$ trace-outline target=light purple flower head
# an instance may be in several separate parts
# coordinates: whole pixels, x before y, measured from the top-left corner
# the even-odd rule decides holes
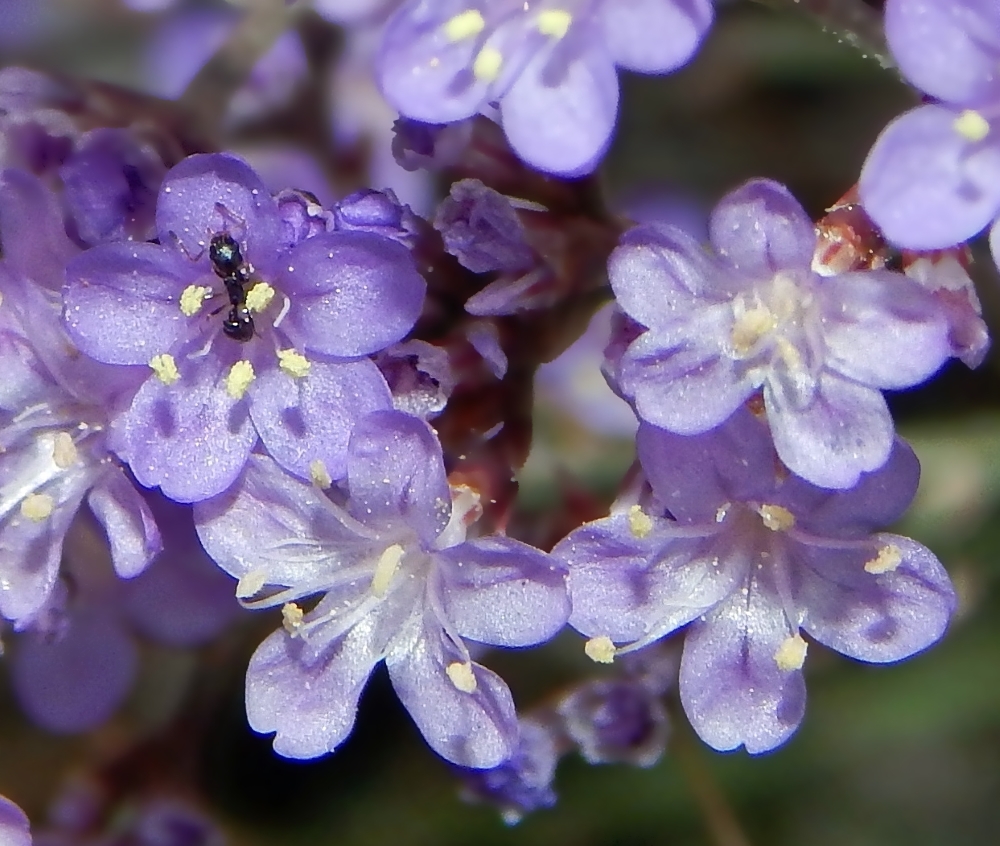
[[[616,122],[619,93],[616,66],[644,73],[667,73],[689,61],[713,19],[712,0],[547,0],[525,4],[520,0],[408,0],[386,25],[378,63],[380,85],[389,102],[404,115],[423,122],[441,124],[463,120],[497,103],[505,131],[516,153],[536,169],[577,176],[592,170],[607,149]]]
[[[254,455],[237,485],[228,494],[196,507],[200,537],[207,550],[226,571],[240,579],[237,593],[248,606],[281,606],[285,625],[263,642],[251,660],[247,678],[247,712],[250,725],[260,732],[276,732],[275,751],[293,758],[312,758],[336,749],[351,731],[361,691],[377,662],[384,661],[394,688],[431,747],[451,762],[474,768],[494,767],[512,755],[517,741],[517,720],[509,689],[497,675],[473,661],[465,640],[510,648],[543,642],[562,627],[569,614],[563,567],[546,554],[501,535],[465,541],[467,520],[478,500],[467,488],[448,489],[440,444],[427,423],[395,411],[373,413],[356,424],[347,455],[349,497],[342,507],[317,489],[280,472],[270,460]]]
[[[858,185],[863,206],[890,241],[902,247],[918,250],[945,248],[969,239],[999,217],[1000,207],[1000,6],[993,0],[888,0],[886,7],[886,31],[891,50],[905,76],[939,102],[918,107],[897,118],[881,133],[866,161]],[[995,223],[990,237],[995,259],[1000,260],[1000,225]]]
[[[587,650],[597,660],[611,660],[617,643],[636,649],[684,628],[684,643],[679,678],[681,702],[696,731],[710,745],[722,751],[744,746],[754,754],[781,744],[799,726],[806,702],[802,668],[808,647],[802,633],[848,656],[875,664],[901,660],[933,644],[944,632],[957,600],[943,566],[928,549],[908,538],[875,531],[900,517],[915,493],[920,468],[910,448],[898,440],[886,465],[846,491],[823,490],[788,473],[775,456],[765,422],[744,410],[713,432],[686,438],[643,423],[637,441],[639,457],[652,489],[653,501],[622,509],[572,532],[552,553],[568,563],[573,612],[569,623],[592,639]]]
[[[779,457],[793,472],[822,487],[845,488],[855,484],[861,473],[879,468],[888,459],[893,443],[893,424],[881,390],[908,388],[929,378],[953,352],[947,313],[932,293],[902,274],[885,271],[853,272],[822,278],[810,269],[816,240],[812,221],[785,188],[768,180],[751,181],[723,198],[710,217],[711,253],[679,227],[643,224],[627,232],[609,260],[609,278],[620,308],[646,330],[625,350],[617,367],[618,389],[635,405],[639,418],[686,436],[716,428],[761,389]]]
[[[98,246],[80,255],[67,266],[64,319],[70,335],[85,353],[108,364],[145,366],[147,377],[127,409],[112,421],[111,444],[143,485],[160,487],[172,499],[191,502],[218,494],[237,478],[258,440],[280,465],[303,478],[345,475],[347,438],[355,420],[369,411],[392,407],[388,386],[369,356],[400,340],[411,329],[421,308],[426,287],[407,249],[397,242],[368,232],[320,232],[297,243],[276,202],[246,162],[228,154],[190,156],[167,173],[157,204],[158,243],[121,243]]]
[[[0,229],[4,234],[5,256],[0,266],[0,368],[4,375],[0,388],[0,546],[5,552],[0,558],[0,613],[19,629],[29,625],[48,602],[58,579],[65,534],[85,500],[107,532],[115,570],[125,578],[140,573],[162,546],[153,516],[126,474],[110,454],[106,434],[109,415],[119,400],[129,395],[138,386],[134,374],[94,362],[79,354],[66,336],[59,321],[58,286],[64,259],[76,252],[62,228],[62,218],[54,197],[35,177],[11,169],[0,174]]]

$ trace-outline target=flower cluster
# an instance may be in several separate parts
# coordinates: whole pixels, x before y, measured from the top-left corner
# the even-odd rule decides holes
[[[448,193],[427,216],[355,176],[357,153],[288,170],[212,146],[243,121],[287,121],[312,59],[289,27],[300,9],[255,4],[247,20],[284,21],[270,54],[227,19],[196,26],[198,38],[253,57],[208,126],[195,101],[209,47],[188,50],[171,102],[93,90],[22,69],[0,69],[0,597],[14,694],[31,719],[51,732],[82,732],[111,718],[134,686],[143,640],[183,647],[207,643],[255,609],[280,609],[281,625],[256,646],[244,679],[247,720],[282,756],[308,760],[337,750],[353,730],[363,690],[380,664],[429,747],[454,766],[468,796],[498,806],[507,821],[554,803],[557,760],[574,749],[588,762],[653,766],[668,746],[667,696],[711,748],[764,753],[786,741],[805,717],[805,657],[812,641],[873,665],[903,660],[942,638],[958,606],[943,564],[921,543],[886,531],[912,503],[920,472],[916,454],[897,435],[885,393],[920,386],[953,358],[978,367],[989,344],[964,242],[987,226],[1000,264],[1000,9],[993,0],[887,0],[887,38],[905,76],[934,100],[898,117],[877,140],[858,183],[816,224],[785,185],[758,178],[729,191],[711,211],[705,239],[669,222],[630,223],[607,212],[588,176],[607,152],[619,111],[618,69],[667,74],[691,60],[714,20],[712,0],[314,0],[315,13],[347,30],[348,48],[399,114],[392,151],[402,171],[432,170]],[[532,399],[540,366],[539,389],[569,409],[586,345],[591,377],[620,398],[611,422],[590,398],[583,424],[634,439],[636,460],[614,498],[570,497],[533,525],[516,510],[517,475],[532,447]],[[600,668],[519,711],[508,683],[487,667],[492,649],[522,649],[547,642],[569,625],[571,641]],[[183,804],[159,803],[153,790],[120,837],[160,843],[177,827],[213,844],[221,835]],[[0,842],[30,844],[25,815],[0,796]],[[106,842],[94,819],[50,833],[54,843]],[[171,0],[125,0],[132,11],[159,11],[174,26]],[[335,173],[349,187],[334,193],[325,179]]]

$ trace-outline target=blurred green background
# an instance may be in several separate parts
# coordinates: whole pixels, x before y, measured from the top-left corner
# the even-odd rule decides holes
[[[941,645],[899,666],[869,667],[814,647],[807,665],[810,700],[803,728],[784,747],[764,756],[713,754],[677,719],[669,752],[650,770],[563,761],[556,779],[559,804],[508,829],[493,810],[460,802],[452,772],[425,749],[381,674],[369,685],[353,737],[338,754],[310,764],[283,761],[246,727],[242,711],[242,671],[251,648],[277,621],[268,618],[195,655],[149,645],[142,683],[121,718],[87,738],[51,738],[24,723],[5,683],[0,696],[0,791],[21,802],[36,821],[44,817],[48,793],[67,778],[95,770],[116,772],[113,760],[129,757],[116,789],[155,784],[174,743],[186,763],[162,777],[169,788],[195,798],[225,826],[231,844],[517,844],[601,846],[620,844],[803,846],[968,846],[1000,842],[1000,377],[995,354],[974,374],[953,363],[930,386],[892,399],[902,433],[912,441],[924,467],[919,498],[900,530],[933,548],[949,568],[962,598],[961,611]],[[803,15],[744,3],[728,3],[695,62],[666,78],[626,76],[619,131],[604,170],[608,194],[622,206],[644,200],[678,205],[697,219],[720,195],[751,175],[783,180],[817,217],[853,184],[873,139],[888,120],[918,100],[897,76]],[[145,44],[161,19],[123,12],[116,3],[85,0],[0,0],[0,58],[130,85]],[[521,482],[525,518],[552,506],[556,477],[607,498],[632,460],[629,442],[588,432],[543,394],[536,407],[536,445]],[[505,676],[522,706],[592,668],[582,659],[579,639],[569,633],[541,650],[492,656],[489,663]],[[979,244],[975,278],[991,327],[1000,326],[996,273]],[[306,17],[315,38],[334,38],[332,29]],[[171,721],[177,713],[200,716],[179,726]],[[137,742],[149,746],[149,754],[130,754]]]

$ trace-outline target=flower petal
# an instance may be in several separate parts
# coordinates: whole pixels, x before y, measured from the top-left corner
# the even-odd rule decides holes
[[[182,291],[198,277],[195,268],[175,251],[154,244],[138,243],[113,243],[93,248],[79,255],[67,265],[66,274],[64,322],[69,335],[81,350],[97,360],[112,364],[147,364],[153,356],[172,350],[190,334],[189,320],[180,309],[179,302]]]
[[[715,750],[726,751],[743,746],[752,754],[768,751],[784,742],[797,728],[804,714],[806,691],[801,670],[779,668],[776,656],[780,647],[792,633],[773,583],[768,582],[770,570],[751,569],[745,591],[734,591],[728,600],[690,627],[685,638],[680,671],[680,694],[683,707],[698,735]]]
[[[875,470],[885,464],[893,447],[894,432],[892,419],[882,394],[876,390],[830,373],[823,373],[813,402],[803,410],[790,401],[779,383],[770,380],[765,386],[764,399],[778,456],[791,471],[817,486],[829,488],[849,488],[854,486],[863,472]]]
[[[69,625],[63,636],[53,642],[43,636],[29,634],[19,640],[13,662],[12,671],[15,689],[22,706],[34,722],[47,730],[57,732],[79,732],[98,726],[112,715],[130,690],[138,664],[137,648],[116,617],[98,608],[78,610],[69,617]]]
[[[598,41],[576,55],[560,56],[562,48],[572,49],[569,44],[557,43],[536,53],[500,101],[503,127],[511,146],[520,158],[537,169],[569,176],[586,174],[593,170],[609,146],[617,117],[619,94],[618,78],[612,60]]]
[[[677,69],[687,62],[698,48],[713,19],[713,6],[710,0],[615,0],[602,4],[604,38],[615,62],[619,66],[643,73],[664,73]]]
[[[416,641],[402,653],[390,654],[386,662],[394,689],[432,749],[447,760],[464,767],[485,768],[497,766],[514,754],[518,736],[517,717],[509,689],[500,677],[484,667],[468,661],[467,654],[458,649],[436,622],[428,619]],[[458,689],[447,670],[456,663],[469,669],[474,686],[471,692]]]
[[[372,670],[381,656],[371,648],[371,627],[367,618],[352,628],[329,648],[319,660],[307,663],[299,656],[306,644],[292,638],[282,629],[272,633],[255,651],[247,671],[246,704],[248,722],[253,729],[261,733],[275,733],[274,751],[286,757],[303,759],[314,758],[332,751],[346,739],[354,725],[359,697]]]
[[[120,469],[112,467],[103,476],[99,484],[92,488],[88,496],[88,504],[107,534],[113,565],[118,575],[123,578],[131,578],[142,572],[163,548],[163,542],[154,517],[142,497]]]
[[[802,565],[802,580],[796,600],[806,611],[802,626],[811,636],[839,652],[864,661],[883,663],[901,660],[931,645],[942,636],[957,605],[955,592],[946,572],[934,554],[919,543],[898,535],[880,534],[862,548],[811,547],[803,544],[795,547]],[[878,572],[869,572],[886,555],[892,555],[891,568]]]
[[[732,327],[732,311],[727,304],[698,309],[687,320],[658,331],[645,332],[628,347],[620,363],[620,384],[625,397],[633,397],[639,418],[679,434],[692,435],[713,429],[729,417],[750,397],[756,387],[753,373],[740,375],[723,349]]]
[[[294,302],[284,326],[305,348],[335,356],[350,357],[374,353],[403,338],[411,329],[420,313],[427,285],[417,271],[411,253],[398,242],[368,232],[354,231],[326,233],[307,239],[290,253],[278,279],[278,286],[294,295]]]
[[[194,514],[199,537],[207,552],[224,571],[239,579],[256,570],[260,570],[266,584],[277,586],[320,584],[330,573],[353,564],[357,557],[368,552],[370,541],[363,527],[316,489],[287,474],[271,458],[253,454],[238,482],[221,496],[196,504]]]
[[[746,567],[745,556],[735,549],[727,550],[716,543],[708,526],[704,537],[679,537],[673,523],[656,517],[648,534],[635,531],[627,513],[589,523],[572,533],[555,547],[553,554],[569,565],[568,581],[572,603],[570,625],[589,637],[605,635],[618,643],[655,640],[690,622],[727,596]]]
[[[171,250],[175,247],[190,260],[202,260],[207,271],[207,245],[213,235],[223,232],[232,233],[246,250],[245,257],[256,265],[267,265],[283,243],[283,225],[274,200],[261,179],[244,160],[232,154],[213,153],[188,156],[166,174],[157,200],[156,225],[160,243]],[[266,274],[270,267],[258,266]]]
[[[557,559],[521,542],[500,535],[467,542],[435,553],[443,577],[442,602],[446,616],[460,635],[480,643],[510,647],[528,646],[548,640],[560,630],[568,620],[570,609],[564,565]]]
[[[973,236],[990,223],[1000,210],[1000,142],[996,140],[997,125],[982,142],[971,142],[956,130],[957,111],[929,104],[907,112],[889,124],[876,141],[863,167],[859,183],[859,193],[864,207],[889,241],[908,249],[927,250],[949,247]]]
[[[194,363],[187,361],[180,363],[181,381],[169,386],[154,377],[147,379],[134,398],[130,408],[112,423],[110,445],[129,465],[137,480],[146,487],[160,487],[166,496],[181,502],[192,502],[222,493],[237,478],[258,438],[244,401],[231,398],[222,382],[219,362],[210,355]]]
[[[717,252],[742,273],[771,275],[781,270],[804,269],[810,266],[817,238],[812,221],[798,202],[784,186],[770,180],[757,179],[750,181],[723,197],[712,213],[709,225],[711,241]]]
[[[901,274],[874,271],[865,273],[846,273],[824,279],[818,290],[824,301],[824,337],[827,348],[826,365],[849,379],[880,389],[900,389],[910,387],[926,380],[951,356],[952,350],[948,315],[932,293]]]
[[[917,86],[935,98],[948,102],[973,104],[996,99],[1000,94],[1000,76],[997,72],[1000,56],[996,35],[1000,32],[1000,8],[991,0],[947,0],[943,2],[923,2],[919,0],[889,0],[885,7],[885,30],[892,54],[904,75]],[[993,40],[983,35],[990,31],[994,34]]]
[[[355,423],[369,412],[391,408],[392,400],[384,378],[371,361],[363,360],[342,362],[311,361],[308,375],[301,379],[293,378],[272,365],[260,369],[251,395],[250,415],[267,451],[285,469],[304,479],[310,479],[314,461],[321,461],[331,479],[341,479],[346,475],[348,442]]]
[[[402,412],[384,411],[374,413],[359,421],[351,437],[348,454],[348,482],[351,498],[348,506],[354,516],[367,525],[381,529],[402,524],[415,531],[424,543],[430,546],[447,525],[452,513],[451,496],[445,472],[440,444],[432,429],[422,420]]]

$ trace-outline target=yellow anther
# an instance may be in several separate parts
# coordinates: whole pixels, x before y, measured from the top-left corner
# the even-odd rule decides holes
[[[313,483],[319,488],[324,490],[329,489],[332,485],[332,479],[324,462],[320,459],[316,459],[310,463],[310,477]]]
[[[553,37],[556,39],[562,39],[566,34],[572,21],[572,15],[568,11],[559,9],[543,10],[538,16],[536,22],[537,27],[540,33],[544,35]]]
[[[76,463],[79,457],[78,451],[71,435],[66,432],[60,432],[55,435],[53,443],[53,460],[57,467],[61,469],[67,469]]]
[[[470,694],[475,692],[477,688],[477,683],[471,663],[467,662],[453,662],[447,666],[446,672],[451,682],[457,690]]]
[[[781,644],[773,657],[779,669],[784,672],[801,669],[805,661],[808,645],[798,632],[796,634],[785,639]]]
[[[758,512],[765,527],[773,531],[786,531],[794,527],[796,521],[794,515],[787,509],[781,506],[765,504],[759,507]]]
[[[750,353],[759,341],[776,327],[776,319],[769,309],[763,306],[758,306],[738,316],[733,325],[731,332],[731,341],[734,351],[737,355],[744,356]]]
[[[866,562],[863,569],[870,574],[881,574],[896,570],[902,562],[902,552],[899,547],[891,544],[888,544],[880,548],[875,558]]]
[[[255,375],[252,364],[247,360],[240,360],[235,363],[230,370],[226,378],[226,390],[229,396],[234,400],[238,400],[242,399],[251,383],[255,380]]]
[[[584,649],[586,656],[595,662],[608,664],[612,663],[616,654],[617,650],[614,644],[606,634],[589,639],[585,644]]]
[[[242,600],[251,598],[259,592],[264,586],[266,582],[266,572],[262,569],[257,569],[244,574],[238,581],[235,593],[237,599]]]
[[[990,132],[990,124],[982,114],[974,110],[965,110],[953,121],[953,128],[958,134],[970,141],[975,142],[983,140]]]
[[[473,65],[473,73],[477,80],[488,83],[496,80],[499,76],[503,63],[503,57],[499,50],[490,46],[486,46],[477,55]]]
[[[47,494],[42,494],[30,493],[22,501],[20,508],[20,512],[22,516],[34,522],[41,522],[50,517],[54,509],[54,501],[53,497]]]
[[[653,529],[654,524],[652,518],[644,512],[640,505],[633,505],[629,510],[628,515],[629,527],[632,534],[637,538],[641,539],[647,537]]]
[[[397,571],[405,550],[400,544],[393,544],[384,550],[376,565],[370,587],[371,591],[376,597],[381,598],[385,596]]]
[[[309,374],[311,365],[305,356],[293,349],[277,350],[277,356],[279,363],[279,368],[285,373],[293,378],[304,378]]]
[[[301,607],[293,602],[287,602],[282,607],[282,621],[283,627],[287,633],[293,636],[297,633],[301,626],[304,618],[304,613]]]
[[[201,310],[204,300],[211,296],[213,290],[209,287],[194,285],[189,285],[183,290],[179,301],[180,309],[185,316],[190,317],[196,314]]]
[[[453,42],[461,41],[478,35],[485,27],[485,21],[481,13],[475,9],[469,9],[450,18],[444,25],[444,31],[447,38]]]
[[[260,312],[266,309],[273,299],[276,293],[274,288],[269,284],[265,282],[258,282],[246,292],[245,302],[248,309],[255,312]]]
[[[160,354],[153,357],[149,362],[149,366],[153,371],[157,378],[165,385],[169,386],[174,384],[180,379],[180,375],[174,359],[170,354]]]

